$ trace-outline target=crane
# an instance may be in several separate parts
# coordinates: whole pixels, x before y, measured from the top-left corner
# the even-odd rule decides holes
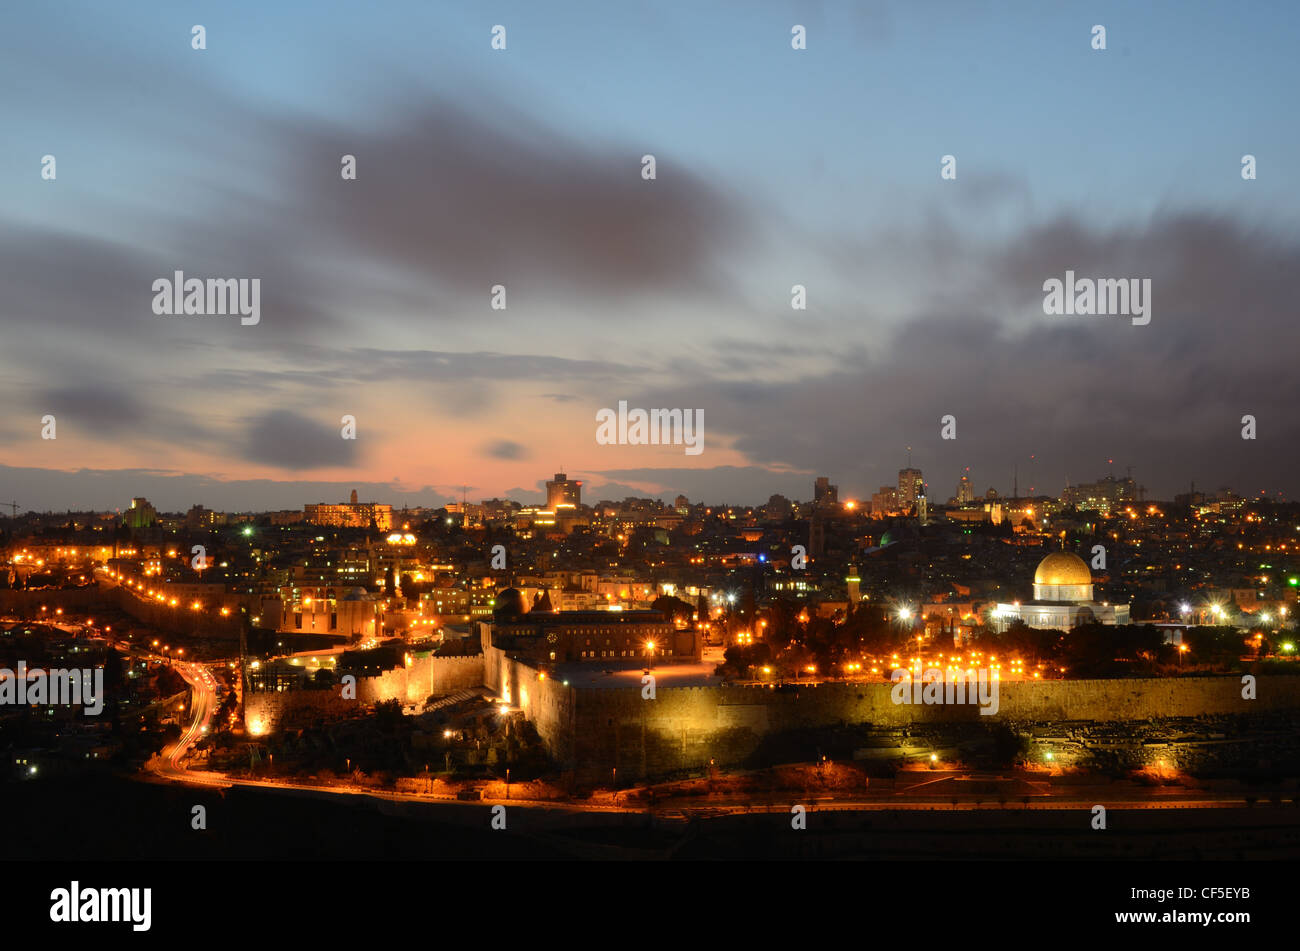
[[[18,503],[16,501],[12,501],[8,503],[0,503],[0,504],[11,508],[11,518],[16,519]]]

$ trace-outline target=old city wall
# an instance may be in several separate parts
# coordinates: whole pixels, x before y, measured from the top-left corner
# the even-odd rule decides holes
[[[261,718],[267,728],[301,718],[344,713],[379,700],[398,699],[408,703],[481,685],[523,710],[559,766],[595,775],[616,767],[627,777],[742,763],[769,738],[785,731],[863,724],[886,728],[964,723],[1012,723],[1021,728],[1081,721],[1101,724],[1169,718],[1300,710],[1300,677],[1260,676],[1255,700],[1243,700],[1241,678],[1234,676],[1004,683],[1000,685],[997,714],[980,715],[978,705],[919,705],[894,703],[890,684],[819,684],[783,688],[732,686],[658,688],[654,700],[642,700],[641,689],[573,688],[493,646],[488,635],[481,654],[469,657],[419,657],[410,666],[358,681],[358,701],[341,701],[338,689],[249,695],[245,716]]]
[[[356,699],[343,699],[341,687],[337,684],[327,689],[299,689],[284,691],[255,691],[247,693],[244,700],[245,721],[254,733],[264,733],[283,727],[306,724],[315,718],[345,716],[380,701],[397,700],[404,704],[422,704],[427,698],[479,687],[484,683],[483,655],[440,657],[426,654],[413,658],[411,666],[397,668],[372,677],[357,677]]]
[[[106,602],[115,603],[104,597],[94,585],[81,588],[27,591],[15,589],[0,589],[0,613],[32,617],[40,616],[42,606],[49,610],[43,613],[53,614],[58,607],[68,610],[86,611],[95,609]]]
[[[537,670],[484,642],[484,685],[493,692],[521,708],[552,756],[560,763],[568,762],[574,754],[574,721],[577,691],[552,678],[545,677]]]
[[[49,617],[52,621],[57,607],[66,611],[95,612],[111,607],[122,611],[140,623],[161,631],[174,631],[223,642],[238,643],[240,619],[234,616],[223,617],[210,611],[195,612],[180,606],[176,607],[139,597],[119,587],[89,585],[82,588],[31,591],[0,589],[0,613],[15,614],[27,617]]]
[[[1101,723],[1300,709],[1300,677],[1259,677],[1257,700],[1243,700],[1240,677],[1207,678],[1033,682],[1008,683],[1000,688],[998,713],[982,716],[975,705],[918,705],[893,703],[890,685],[823,684],[779,691],[763,687],[698,687],[658,689],[654,700],[643,700],[638,689],[593,689],[576,691],[566,762],[577,768],[597,763],[651,773],[738,763],[755,752],[769,735],[789,730],[864,723],[882,727],[904,727],[922,724],[1015,722],[1019,726],[1081,721]]]
[[[440,696],[482,686],[484,679],[483,655],[453,656],[435,656],[430,653],[414,656],[410,666],[399,667],[375,677],[358,678],[358,699],[365,703],[396,699],[405,704],[420,704],[432,696]]]

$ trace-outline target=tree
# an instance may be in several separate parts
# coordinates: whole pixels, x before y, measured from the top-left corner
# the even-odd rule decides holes
[[[388,731],[393,731],[402,722],[402,703],[396,699],[377,701],[374,708],[377,725],[382,729]]]
[[[651,609],[662,613],[672,619],[681,619],[687,622],[691,620],[694,610],[689,603],[672,596],[660,596],[651,605]]]

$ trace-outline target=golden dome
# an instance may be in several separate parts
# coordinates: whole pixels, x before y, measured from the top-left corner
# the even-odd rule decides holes
[[[1090,570],[1084,560],[1072,553],[1060,551],[1050,554],[1041,561],[1036,570],[1034,578],[1034,585],[1063,586],[1092,585]]]

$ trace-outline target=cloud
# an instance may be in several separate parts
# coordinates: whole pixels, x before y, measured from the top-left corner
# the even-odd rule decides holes
[[[65,425],[71,424],[90,432],[117,433],[138,430],[148,414],[142,403],[125,391],[122,385],[106,385],[90,382],[45,390],[37,401]]]
[[[490,443],[481,448],[482,454],[493,458],[505,460],[523,460],[529,458],[531,454],[524,446],[516,442],[508,440],[498,440]]]
[[[1021,485],[1056,494],[1066,483],[1093,480],[1115,467],[1134,465],[1136,478],[1165,498],[1189,484],[1230,484],[1242,491],[1294,489],[1293,474],[1300,459],[1300,379],[1290,370],[1296,334],[1291,274],[1300,273],[1300,242],[1294,234],[1246,227],[1231,217],[1189,211],[1127,226],[1092,228],[1069,216],[1028,228],[1003,244],[981,249],[969,238],[954,249],[959,261],[980,260],[983,274],[965,293],[966,307],[916,312],[880,338],[858,365],[790,381],[701,382],[692,392],[711,420],[712,433],[726,436],[755,464],[816,469],[834,475],[857,494],[894,481],[910,447],[943,499],[966,464],[979,482],[1010,491],[1013,468],[1020,467]],[[1042,312],[1042,282],[1069,269],[1082,276],[1152,279],[1153,319],[1140,328],[1125,318],[1046,317]],[[1240,440],[1240,416],[1250,413],[1268,429],[1254,442]],[[958,439],[940,439],[940,417],[956,415]],[[962,299],[961,281],[942,288],[945,299]]]
[[[273,410],[251,421],[248,426],[246,442],[243,447],[244,458],[250,461],[292,470],[303,470],[356,464],[358,460],[357,440],[343,439],[340,429],[327,426],[294,412],[283,410]]]
[[[695,291],[717,288],[718,260],[723,251],[748,242],[749,215],[744,204],[664,154],[659,156],[656,181],[641,179],[641,150],[630,147],[596,147],[561,134],[518,107],[482,96],[472,111],[434,96],[414,95],[398,103],[383,124],[360,135],[355,127],[305,121],[265,128],[266,135],[279,139],[284,199],[307,229],[336,253],[382,261],[385,269],[404,268],[411,275],[473,295],[487,314],[489,288],[500,282],[513,294],[580,294],[619,297],[640,292]],[[339,181],[338,155],[358,154],[358,179],[352,182]],[[303,157],[318,158],[303,175]]]

